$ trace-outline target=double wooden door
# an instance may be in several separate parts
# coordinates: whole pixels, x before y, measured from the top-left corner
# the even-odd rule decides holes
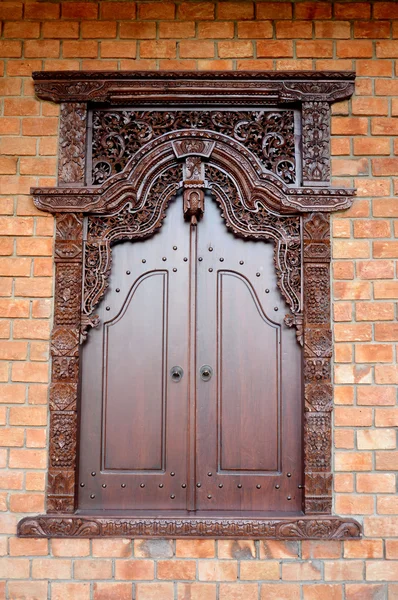
[[[98,310],[101,325],[90,332],[82,354],[81,405],[81,440],[79,474],[79,508],[84,511],[99,509],[131,511],[216,511],[297,512],[301,510],[302,454],[302,396],[301,351],[295,339],[295,332],[284,325],[283,318],[288,310],[278,290],[273,260],[273,243],[240,240],[227,230],[218,205],[207,196],[204,216],[195,227],[183,219],[182,197],[177,197],[168,208],[160,231],[147,241],[125,242],[114,247],[109,289]]]

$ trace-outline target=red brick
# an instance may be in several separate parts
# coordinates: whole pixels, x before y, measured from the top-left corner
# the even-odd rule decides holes
[[[215,6],[213,2],[183,2],[178,8],[178,20],[194,20],[199,21],[203,20],[214,19],[214,14]],[[173,16],[167,18],[174,18],[174,14]]]
[[[215,544],[214,540],[186,540],[182,539],[176,541],[176,556],[181,558],[213,558],[215,555]]]
[[[342,21],[331,21],[329,22],[315,22],[315,34],[317,38],[326,38],[349,39],[350,37],[350,23]]]
[[[125,57],[134,58],[136,55],[136,44],[133,42],[107,41],[102,41],[100,48],[101,53],[101,57],[108,58],[120,58]]]
[[[176,54],[176,42],[172,41],[140,41],[140,56],[144,58],[175,58]]]
[[[354,38],[367,38],[371,39],[380,38],[389,38],[391,29],[390,22],[388,21],[371,21],[367,22],[354,22]]]
[[[0,56],[3,58],[18,58],[22,56],[22,43],[19,41],[0,41]]]
[[[27,382],[39,382],[44,383],[48,382],[48,365],[44,364],[32,363],[14,363],[12,366],[12,381]]]
[[[9,505],[12,512],[31,513],[40,513],[44,511],[45,505],[45,499],[43,494],[35,494],[32,493],[28,494],[14,494],[10,495]]]
[[[13,600],[46,600],[48,592],[48,581],[9,581],[8,586],[9,597]],[[5,600],[5,595],[4,597],[0,595],[0,598]]]
[[[354,279],[354,265],[353,261],[342,260],[344,261],[333,261],[333,274],[335,279]]]
[[[394,559],[398,558],[398,540],[386,540],[386,558],[389,559]]]
[[[60,15],[60,4],[58,3],[56,4],[48,2],[28,2],[25,6],[25,19],[47,20],[51,20],[58,19]]]
[[[21,2],[14,2],[10,1],[10,2],[5,1],[0,4],[0,20],[13,20],[22,18],[22,8],[23,6]]]
[[[300,595],[300,586],[296,584],[285,583],[281,583],[275,584],[261,584],[261,600],[299,600],[301,596]]]
[[[314,581],[322,579],[321,568],[321,563],[318,561],[310,561],[308,562],[290,562],[282,563],[282,580],[291,581],[309,580]]]
[[[375,412],[375,423],[376,427],[398,427],[398,410],[391,408],[378,408]]]
[[[343,18],[352,20],[361,19],[370,19],[371,13],[371,8],[370,3],[366,2],[356,2],[351,4],[347,3],[336,3],[334,7],[334,14],[335,18]]]
[[[373,53],[373,48],[372,41],[362,40],[358,40],[354,41],[347,42],[343,41],[336,41],[336,50],[338,58],[365,58],[372,57]]]
[[[356,490],[361,493],[395,493],[395,474],[363,473],[358,473],[356,477],[357,485]],[[350,548],[351,544],[354,544],[354,548],[355,550],[355,543],[351,542],[345,546],[344,556],[350,558],[356,558],[360,557],[358,553],[355,557],[354,555],[354,550]],[[372,548],[373,544],[377,541],[367,541],[363,540],[362,543],[365,547],[368,545]],[[372,558],[377,558],[380,556],[362,556],[365,558],[367,557]],[[356,545],[360,547],[359,542],[357,542]],[[382,545],[381,547],[381,556],[382,554]]]
[[[315,2],[300,2],[295,8],[295,15],[297,19],[317,20],[320,19],[328,19],[332,17],[332,6],[327,2],[317,1]]]
[[[398,158],[373,158],[372,161],[372,169],[373,175],[378,176],[394,175],[398,175]]]
[[[237,578],[237,562],[235,561],[222,562],[218,561],[210,561],[202,560],[198,566],[198,578],[202,581],[235,581]]]
[[[322,600],[326,598],[329,600],[342,600],[342,586],[337,584],[312,584],[310,585],[303,585],[303,600]]]
[[[396,582],[398,579],[398,561],[368,561],[365,566],[366,568],[366,579],[372,581],[392,581]]]
[[[373,303],[357,303],[356,308],[356,317],[357,321],[368,321],[389,320],[393,320],[394,316],[394,305],[391,303],[371,302]],[[387,331],[390,327],[390,324],[387,328]]]
[[[333,42],[329,41],[296,41],[296,53],[298,58],[307,57],[333,57]]]
[[[235,584],[221,583],[219,587],[219,600],[258,600],[258,584]]]
[[[241,540],[237,541],[227,540],[218,540],[218,552],[217,557],[223,559],[244,559],[255,558],[256,554],[256,550],[254,541],[250,540]],[[264,558],[264,556],[260,556],[260,558]]]
[[[177,583],[177,600],[185,600],[189,597],[189,600],[216,600],[216,584],[202,583]]]
[[[53,556],[60,557],[76,557],[88,556],[90,553],[90,544],[89,540],[81,539],[75,539],[51,539],[51,548]]]
[[[32,577],[35,579],[69,579],[71,576],[71,561],[67,560],[52,558],[47,559],[32,559]]]
[[[263,580],[279,580],[280,577],[279,572],[280,571],[279,562],[266,560],[268,561],[240,561],[240,580],[247,580],[258,581]]]
[[[127,558],[131,556],[132,549],[132,545],[131,540],[125,539],[96,539],[92,541],[92,553],[94,557],[102,557],[123,558]]]
[[[250,41],[242,41],[236,42],[222,41],[218,43],[218,51],[220,58],[234,58],[253,57],[253,43]]]
[[[230,22],[204,22],[202,23],[198,23],[198,38],[211,39],[234,38],[234,23]],[[240,25],[245,26],[245,23],[238,23],[238,28]],[[238,37],[244,37],[243,35]]]
[[[386,450],[388,449],[396,449],[396,437],[394,429],[384,429],[380,430],[361,430],[357,431],[357,441],[358,449],[363,450],[372,449],[370,450],[382,449]]]
[[[379,58],[396,58],[398,51],[398,41],[386,41],[376,41],[376,56]]]
[[[292,19],[292,4],[289,2],[273,2],[268,0],[265,2],[256,2],[256,19],[279,19]],[[308,18],[304,16],[302,16],[297,18]],[[298,7],[296,7],[296,17],[297,13]],[[303,6],[302,4],[299,6]]]
[[[377,98],[359,97],[352,99],[352,110],[353,114],[360,115],[388,115],[388,100],[385,98]]]
[[[137,583],[136,586],[136,600],[174,600],[174,587],[173,583]]]
[[[162,38],[180,38],[178,39],[195,37],[195,22],[183,22],[179,23],[175,22],[160,22],[159,25],[159,37]],[[196,42],[197,44],[200,42]]]
[[[116,562],[115,571],[115,579],[140,580],[150,580],[154,578],[154,562],[150,560],[121,560]],[[163,579],[161,578],[158,571],[158,578]],[[182,577],[185,579],[189,579],[189,577]]]
[[[389,138],[354,138],[354,155],[388,155],[391,151]]]
[[[335,407],[334,417],[335,425],[344,427],[351,426],[364,427],[372,425],[372,408],[342,407]]]
[[[290,41],[259,41],[256,43],[257,49],[257,55],[259,58],[264,57],[293,57],[293,43]]]
[[[373,285],[374,287],[374,295],[375,299],[398,299],[398,282],[394,281],[375,281]]]
[[[257,39],[260,38],[272,38],[273,34],[273,28],[271,22],[248,21],[250,22],[238,22],[238,37],[241,38]]]
[[[83,38],[114,38],[116,35],[116,23],[111,21],[96,22],[84,21],[81,24],[81,34]]]
[[[157,564],[157,575],[158,579],[174,579],[191,580],[195,579],[196,565],[194,561],[172,560],[159,560]],[[199,565],[207,565],[206,561],[202,561]],[[221,564],[219,563],[211,563],[214,564]]]
[[[214,42],[210,41],[181,41],[179,45],[180,49],[180,58],[194,58],[198,57],[205,58],[211,58],[215,56],[215,51]]]
[[[104,579],[108,579],[112,578],[112,560],[101,560],[96,558],[92,560],[86,559],[74,561],[74,577],[83,580],[88,579],[93,580]]]
[[[98,4],[95,2],[62,2],[62,18],[67,19],[76,19],[80,20],[91,19],[97,19],[98,15]]]
[[[372,119],[371,125],[372,135],[398,135],[398,118],[393,117],[391,118],[385,118],[381,117]]]
[[[336,561],[334,562],[325,562],[325,580],[328,581],[334,580],[339,581],[362,580],[363,566],[362,561]]]
[[[311,541],[302,541],[302,558],[306,560],[311,559],[316,559],[323,558],[321,559],[335,558],[333,559],[341,558],[342,550],[342,546],[341,542],[337,541],[320,541],[316,540]]]
[[[132,596],[132,583],[94,583],[94,600],[131,600]]]
[[[281,21],[276,23],[276,34],[277,38],[284,38],[295,39],[306,38],[310,39],[312,36],[312,23],[304,21],[294,21],[290,22],[286,21]]]
[[[54,58],[59,57],[60,53],[60,41],[29,40],[24,43],[24,52],[26,58],[35,58],[39,57],[48,58]]]
[[[299,546],[297,542],[292,541],[288,542],[275,540],[260,541],[260,558],[265,559],[276,558],[289,559],[293,558],[297,559],[299,556]],[[247,558],[255,557],[255,549],[254,547],[251,556],[243,556]],[[240,542],[232,542],[232,546],[236,544]],[[240,556],[236,554],[235,558],[240,558]],[[254,542],[246,542],[249,543],[254,545]],[[220,550],[217,555],[220,557]]]
[[[351,303],[340,302],[342,303],[334,303],[333,309],[334,319],[336,321],[352,321],[352,308]]]
[[[250,20],[254,18],[254,6],[253,2],[239,1],[241,2],[226,2],[218,3],[218,10],[217,19],[224,19],[240,21],[246,19]]]
[[[361,117],[332,117],[332,126],[331,130],[333,135],[366,135],[368,130],[368,119]]]
[[[94,41],[63,41],[63,56],[66,58],[70,57],[95,58],[98,56],[98,42]]]
[[[332,176],[358,175],[368,174],[369,170],[369,166],[367,158],[355,159],[337,159],[333,158],[331,166],[332,166]]]
[[[350,153],[350,140],[346,138],[339,138],[333,137],[331,140],[331,154],[336,156],[339,155],[349,155]]]
[[[384,344],[368,344],[366,345],[357,345],[355,351],[355,358],[357,363],[380,362],[393,362],[393,350],[392,346]]]
[[[118,20],[122,21],[124,20],[128,21],[136,18],[136,6],[135,2],[117,2],[101,2],[101,20]]]
[[[90,583],[65,583],[51,582],[51,600],[90,600],[91,596],[90,591]]]

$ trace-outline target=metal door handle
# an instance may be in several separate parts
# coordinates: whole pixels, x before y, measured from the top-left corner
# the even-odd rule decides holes
[[[170,371],[172,381],[177,382],[181,381],[181,380],[183,376],[183,369],[179,366],[174,366]]]
[[[213,374],[213,369],[208,365],[203,365],[200,369],[200,375],[202,380],[205,381],[209,381],[211,378]]]

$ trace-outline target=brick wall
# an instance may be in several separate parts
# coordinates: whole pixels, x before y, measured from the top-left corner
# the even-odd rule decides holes
[[[395,322],[398,283],[395,279],[398,250],[398,156],[398,62],[398,2],[256,2],[246,1],[32,2],[4,1],[0,3],[1,37],[0,120],[0,237],[0,555],[0,599],[154,600],[301,600],[392,600],[398,598],[398,504],[395,470],[398,464],[395,428],[398,424],[396,347],[398,326]],[[47,387],[49,375],[48,352],[52,313],[53,273],[52,250],[54,229],[53,218],[36,210],[29,195],[29,186],[52,185],[56,182],[58,106],[34,99],[31,70],[52,69],[159,69],[355,69],[358,76],[354,99],[335,105],[332,126],[333,177],[336,184],[357,186],[359,195],[350,211],[333,216],[333,277],[335,356],[334,468],[335,472],[335,512],[355,516],[364,523],[364,540],[347,542],[275,542],[232,541],[27,540],[15,538],[16,523],[22,515],[43,511],[47,455]]]

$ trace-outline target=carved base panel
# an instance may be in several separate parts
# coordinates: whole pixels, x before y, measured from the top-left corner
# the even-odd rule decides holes
[[[290,540],[323,539],[343,540],[348,539],[357,539],[361,537],[361,531],[359,523],[353,519],[344,519],[337,516],[318,517],[314,518],[306,516],[267,518],[213,518],[210,514],[207,518],[199,517],[166,517],[162,518],[128,517],[104,517],[61,514],[57,515],[42,515],[24,518],[18,525],[18,537],[73,538],[113,537],[136,538],[156,537],[165,538],[201,538],[205,537],[235,539],[244,538]]]

